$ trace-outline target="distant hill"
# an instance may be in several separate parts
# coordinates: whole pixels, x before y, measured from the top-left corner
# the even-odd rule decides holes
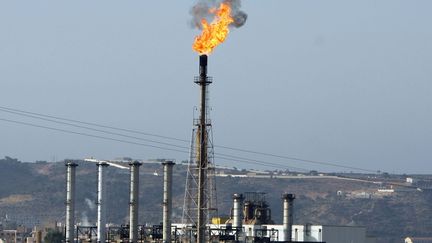
[[[273,220],[277,223],[281,222],[282,207],[281,194],[285,192],[295,193],[298,197],[295,201],[295,224],[363,225],[367,227],[369,235],[379,237],[379,242],[401,242],[402,238],[409,235],[422,236],[430,236],[432,229],[432,193],[425,191],[408,190],[377,197],[370,197],[370,194],[377,191],[378,185],[372,183],[325,178],[305,179],[247,178],[245,177],[216,177],[220,215],[228,215],[232,204],[231,198],[232,194],[254,191],[266,192],[268,201],[271,206]],[[64,222],[65,208],[65,163],[24,163],[12,158],[0,159],[0,219],[14,221],[20,224],[41,224],[56,221]],[[162,217],[161,205],[162,199],[162,166],[158,164],[145,164],[141,167],[139,223],[158,224]],[[76,216],[78,222],[88,221],[94,224],[96,217],[95,203],[97,177],[95,164],[78,161],[77,182]],[[127,222],[129,197],[129,171],[108,167],[108,206],[108,222],[119,224]],[[182,212],[186,166],[179,164],[174,167],[173,209],[174,221],[180,221]]]

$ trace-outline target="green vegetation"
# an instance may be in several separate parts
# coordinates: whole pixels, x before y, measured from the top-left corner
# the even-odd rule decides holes
[[[60,232],[55,230],[50,230],[46,235],[44,238],[44,242],[47,243],[62,243],[64,239],[64,235]]]

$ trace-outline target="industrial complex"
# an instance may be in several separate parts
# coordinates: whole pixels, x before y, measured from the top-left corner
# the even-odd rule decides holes
[[[207,9],[200,5],[196,10],[208,11],[203,15],[214,15],[216,21],[209,23],[203,17],[200,28],[203,34],[196,37],[192,48],[198,53],[198,74],[193,80],[199,89],[199,101],[197,116],[193,118],[193,124],[191,142],[185,149],[189,157],[181,163],[185,170],[183,201],[174,198],[173,191],[177,182],[173,178],[173,171],[179,163],[173,159],[161,159],[156,166],[161,167],[153,174],[163,176],[163,188],[158,195],[162,195],[161,210],[162,219],[160,223],[146,222],[140,215],[143,209],[139,207],[140,203],[140,187],[143,183],[140,177],[140,170],[147,165],[140,160],[102,160],[98,158],[85,158],[78,163],[76,160],[65,160],[65,177],[60,174],[64,187],[64,218],[52,225],[51,231],[38,225],[29,230],[19,224],[14,230],[3,228],[0,223],[0,243],[42,243],[49,233],[57,233],[59,238],[49,242],[70,243],[214,243],[218,242],[243,243],[298,242],[344,243],[376,243],[376,238],[369,236],[365,226],[360,225],[363,221],[354,221],[354,215],[344,212],[352,222],[342,225],[322,224],[318,220],[313,223],[296,222],[296,206],[302,195],[297,191],[285,191],[286,187],[279,189],[284,192],[277,196],[282,207],[278,208],[270,207],[276,202],[268,200],[268,191],[264,192],[254,188],[249,191],[242,191],[233,184],[229,196],[230,211],[221,213],[218,206],[216,178],[234,179],[245,178],[252,180],[259,179],[268,181],[279,179],[309,179],[314,183],[313,179],[329,179],[337,181],[352,181],[377,186],[372,189],[357,188],[350,190],[343,188],[336,188],[326,193],[334,195],[333,203],[340,199],[358,200],[366,200],[389,198],[399,191],[411,192],[432,191],[432,179],[423,188],[415,178],[406,178],[406,182],[378,182],[366,177],[356,178],[318,172],[316,168],[307,175],[285,171],[240,171],[236,168],[231,170],[219,170],[215,162],[212,123],[209,104],[209,87],[214,81],[208,74],[210,54],[216,46],[223,42],[228,34],[230,26],[240,27],[246,21],[247,15],[240,10],[240,4],[235,4],[236,0],[222,0],[219,7]],[[97,165],[90,177],[98,182],[92,193],[98,197],[93,201],[97,216],[86,225],[77,221],[77,191],[81,190],[77,177],[82,162]],[[129,198],[124,194],[117,198],[122,198],[124,207],[129,211],[122,224],[109,222],[110,208],[107,193],[109,189],[108,180],[108,167],[124,171],[121,181],[129,184],[127,191]],[[404,242],[432,242],[426,237],[407,237]],[[181,207],[181,216],[173,217],[173,211],[179,212]],[[114,141],[125,142],[127,140],[110,139]],[[235,162],[235,155],[228,160]],[[173,207],[174,202],[183,206]],[[360,210],[355,216],[364,213]],[[60,129],[51,129],[59,131],[67,131]],[[97,138],[104,137],[88,135]],[[70,123],[60,122],[66,125]],[[351,169],[356,167],[345,167]],[[80,135],[84,134],[71,132]]]
[[[172,172],[175,165],[174,161],[166,161],[162,163],[163,169],[163,219],[160,225],[147,226],[138,224],[138,218],[139,170],[142,163],[130,160],[128,168],[115,162],[86,159],[87,162],[97,162],[98,183],[97,188],[97,223],[93,226],[80,226],[75,223],[75,177],[78,164],[71,161],[66,162],[66,217],[64,229],[65,242],[69,243],[78,242],[127,242],[131,243],[146,242],[195,242],[199,243],[216,242],[297,242],[363,243],[374,242],[366,237],[366,228],[357,226],[308,225],[296,225],[293,219],[296,195],[288,192],[280,196],[284,207],[278,212],[272,212],[263,192],[238,192],[232,196],[232,207],[229,218],[218,217],[214,179],[216,175],[211,137],[211,124],[207,108],[208,92],[207,87],[213,80],[207,76],[208,55],[199,55],[199,75],[194,80],[200,87],[200,116],[195,123],[186,180],[182,222],[172,222]],[[106,209],[105,167],[112,166],[130,170],[129,224],[125,225],[115,226],[106,223],[106,214],[110,211]],[[283,214],[283,224],[276,224],[272,219],[272,213]]]

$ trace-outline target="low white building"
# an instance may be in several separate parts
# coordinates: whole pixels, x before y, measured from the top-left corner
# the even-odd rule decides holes
[[[406,238],[405,239],[405,243],[432,243],[432,237],[408,237]]]
[[[318,242],[341,243],[366,243],[366,228],[358,226],[342,226],[320,225],[292,225],[292,240],[295,241],[301,242],[305,241],[310,242]],[[268,236],[271,240],[276,241],[280,240],[284,238],[282,225],[243,225],[244,231],[247,236],[254,236],[253,233],[260,232],[260,230],[264,229],[268,232]]]

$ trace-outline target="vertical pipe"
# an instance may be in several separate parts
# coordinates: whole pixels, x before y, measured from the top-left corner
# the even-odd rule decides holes
[[[199,127],[200,135],[199,144],[200,148],[200,152],[198,170],[198,192],[197,233],[197,243],[205,243],[206,214],[206,207],[205,188],[207,180],[206,170],[207,168],[207,149],[206,126],[206,97],[207,75],[207,62],[208,58],[207,55],[201,55],[199,61],[200,69],[199,84],[201,87],[201,98],[200,121]]]
[[[163,243],[170,243],[171,241],[171,223],[172,201],[172,172],[174,163],[171,161],[167,161],[162,163],[164,168],[163,194]]]
[[[42,231],[41,230],[37,230],[36,233],[36,238],[35,242],[38,243],[42,243]]]
[[[284,237],[283,237],[282,241],[286,241],[291,242],[292,240],[292,235],[293,215],[293,202],[295,198],[295,194],[283,194],[282,198],[283,200],[283,233]]]
[[[105,162],[99,162],[98,164],[97,162],[98,170],[98,188],[97,209],[97,243],[105,243],[106,233],[105,226],[106,228],[106,205],[105,203],[106,197],[105,168],[109,165]]]
[[[233,217],[232,226],[235,228],[241,228],[242,226],[242,219],[241,215],[242,209],[241,203],[242,205],[243,195],[241,194],[234,194],[233,197]]]
[[[253,209],[250,201],[246,201],[244,204],[244,212],[245,222],[252,219],[253,217],[253,213],[252,211]]]
[[[134,161],[134,162],[129,163],[130,169],[130,192],[129,215],[130,220],[129,227],[129,242],[132,243],[137,243],[138,241],[138,216],[139,194],[139,168],[142,164],[138,161]]]
[[[65,241],[66,243],[70,243],[74,242],[74,224],[75,218],[74,220],[75,210],[75,174],[76,168],[78,165],[71,161],[70,162],[66,162],[67,171],[66,178],[66,226]]]

